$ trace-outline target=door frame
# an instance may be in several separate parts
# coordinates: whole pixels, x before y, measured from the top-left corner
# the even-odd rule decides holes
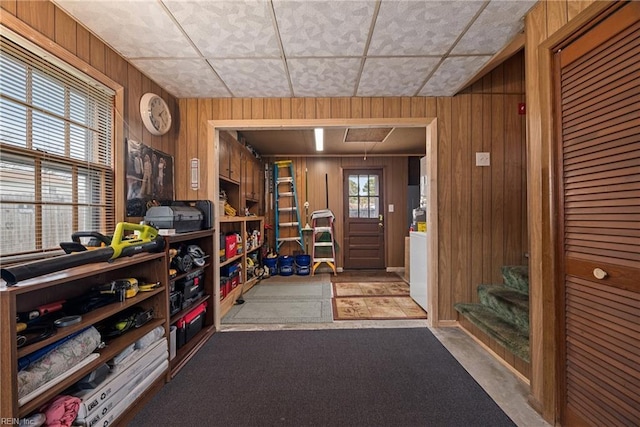
[[[379,171],[381,180],[380,184],[382,192],[382,199],[379,206],[380,212],[383,216],[383,236],[384,254],[383,252],[384,260],[383,259],[385,271],[387,267],[387,259],[388,237],[386,223],[385,224],[387,211],[385,209],[386,205],[385,202],[386,193],[385,185],[385,166],[376,165],[369,168],[358,166],[346,166],[341,168],[343,189],[342,199],[345,200],[344,186],[346,174],[350,171],[359,170],[366,170],[366,169]],[[343,222],[346,222],[348,207],[343,202]],[[347,247],[344,242],[346,239],[346,226],[343,234],[343,246]]]
[[[438,201],[437,180],[438,170],[437,117],[418,117],[417,118],[341,119],[260,119],[238,120],[208,120],[208,140],[212,142],[209,147],[212,155],[208,156],[206,162],[212,161],[214,165],[209,165],[209,170],[213,172],[206,175],[208,193],[207,197],[217,206],[219,194],[219,183],[217,178],[218,164],[219,130],[249,130],[306,129],[318,127],[330,128],[335,127],[425,127],[427,164],[428,188],[427,228],[428,232],[428,256],[426,260],[428,271],[427,279],[428,303],[427,307],[429,315],[427,322],[429,327],[439,327],[438,292],[439,285],[438,278]],[[214,298],[214,309],[219,311],[219,298]],[[219,219],[216,215],[215,226],[219,230]],[[385,228],[385,244],[387,238]],[[218,276],[213,280],[219,280]]]

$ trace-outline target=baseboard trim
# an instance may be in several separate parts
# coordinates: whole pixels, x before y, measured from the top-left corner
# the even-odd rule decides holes
[[[500,363],[512,372],[518,378],[528,386],[530,386],[530,380],[513,366],[505,360],[499,354],[494,351],[479,338],[462,324],[459,324],[459,328],[463,331],[475,341],[484,349],[490,354]]]
[[[404,267],[387,267],[386,270],[387,272],[404,273],[405,269]]]
[[[435,327],[460,327],[459,322],[455,320],[439,320],[437,323],[438,324],[433,326]]]

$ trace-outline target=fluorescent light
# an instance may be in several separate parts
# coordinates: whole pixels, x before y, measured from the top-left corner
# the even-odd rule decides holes
[[[314,130],[316,149],[316,151],[323,151],[323,128],[315,128]]]

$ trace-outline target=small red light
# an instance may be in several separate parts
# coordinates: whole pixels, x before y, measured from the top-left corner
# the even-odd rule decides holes
[[[519,103],[518,106],[518,114],[521,115],[525,115],[526,113],[526,104],[524,103]]]

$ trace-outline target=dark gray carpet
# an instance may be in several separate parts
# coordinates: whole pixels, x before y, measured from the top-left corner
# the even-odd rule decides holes
[[[158,393],[137,415],[129,426],[439,426],[511,426],[515,425],[455,359],[446,350],[428,329],[399,329],[227,332],[215,334],[179,374]]]

